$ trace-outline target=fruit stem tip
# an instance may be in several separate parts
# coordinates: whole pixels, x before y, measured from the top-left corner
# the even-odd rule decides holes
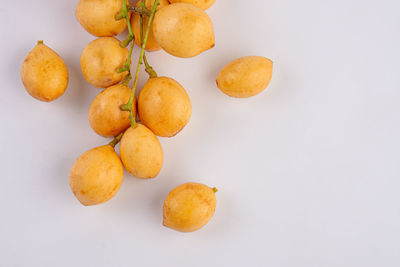
[[[215,187],[211,189],[215,192],[213,193],[216,193],[218,192],[218,189]]]

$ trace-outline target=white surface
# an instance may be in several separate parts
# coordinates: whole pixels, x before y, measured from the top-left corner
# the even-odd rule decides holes
[[[214,49],[194,59],[178,59],[161,52],[150,54],[149,59],[160,75],[170,75],[187,88],[193,104],[193,115],[189,125],[174,139],[161,139],[165,155],[165,163],[161,174],[156,180],[142,181],[126,175],[121,190],[113,200],[103,205],[89,208],[80,205],[70,191],[68,183],[69,170],[75,159],[85,151],[108,141],[93,133],[87,120],[87,112],[92,99],[99,91],[86,83],[80,72],[79,61],[81,50],[94,38],[84,31],[74,18],[75,1],[5,1],[0,7],[0,28],[3,38],[0,55],[1,96],[0,101],[1,138],[0,221],[0,266],[225,266],[340,267],[400,266],[400,193],[399,137],[400,133],[400,71],[400,2],[396,0],[338,0],[334,1],[292,0],[269,1],[259,0],[219,0],[208,12],[214,21],[217,44]],[[197,181],[219,188],[217,210],[211,222],[199,232],[182,234],[161,226],[163,199],[173,187],[188,181]],[[70,85],[65,95],[53,103],[43,103],[29,97],[19,80],[21,62],[38,39],[42,39],[65,59],[70,71]],[[275,72],[268,92],[249,99],[231,99],[216,89],[215,80],[219,70],[230,60],[243,55],[264,55],[275,61]],[[140,85],[146,80],[143,73]]]

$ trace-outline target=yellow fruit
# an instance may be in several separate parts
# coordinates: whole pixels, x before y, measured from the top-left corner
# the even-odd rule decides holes
[[[23,62],[21,72],[21,77],[25,88],[30,95],[39,100],[47,102],[54,100],[64,93],[68,85],[69,75],[68,70],[62,58],[57,53],[47,46],[40,40],[35,47],[28,55]]]
[[[160,46],[167,52],[175,56],[186,58],[193,57],[215,46],[215,39],[211,20],[205,11],[198,7],[191,4],[183,3],[175,3],[160,9],[156,14],[153,23],[153,31],[155,39]]]
[[[193,232],[205,226],[210,220],[214,214],[216,206],[216,200],[215,193],[217,190],[198,183],[187,183],[177,187],[171,191],[165,200],[163,210],[163,222],[164,226],[183,232]]]
[[[179,83],[172,79],[167,77],[159,77],[149,79],[140,93],[138,101],[138,110],[141,122],[154,132],[156,135],[164,137],[170,137],[174,136],[182,130],[190,120],[191,114],[191,102],[185,90]]]
[[[122,111],[120,107],[128,102],[131,94],[131,89],[125,85],[117,84],[106,89],[96,96],[90,107],[88,116],[90,124],[93,130],[98,134],[105,137],[113,137],[130,127],[129,112],[127,111]],[[136,105],[134,101],[133,108],[134,114],[136,114]]]
[[[120,145],[120,153],[123,164],[127,171],[137,178],[147,179],[156,177],[159,173],[162,167],[163,161],[163,153],[161,145],[156,137],[148,128],[138,123],[137,126],[129,128],[123,135]]]
[[[81,155],[74,163],[70,172],[70,186],[77,199],[85,206],[95,205],[103,203],[111,199],[116,194],[120,187],[123,179],[123,166],[118,156],[113,147],[109,145],[105,145],[90,150]]]
[[[129,50],[120,46],[120,41],[113,37],[100,37],[87,45],[82,54],[80,61],[82,72],[87,82],[96,87],[101,88],[105,88],[118,83],[129,73],[126,71],[122,73],[117,73],[118,69],[124,66],[128,58]]]
[[[169,0],[171,4],[172,3],[187,3],[195,5],[203,9],[204,10],[208,9],[210,7],[214,4],[216,0]]]
[[[250,97],[259,94],[267,87],[271,80],[273,68],[273,62],[265,57],[257,56],[250,56],[237,59],[225,66],[219,74],[217,80],[217,85],[220,90],[229,96],[233,97],[242,98]]]
[[[131,20],[132,29],[136,38],[135,39],[135,43],[139,46],[141,46],[140,31],[140,17],[137,13],[133,13]],[[146,50],[151,52],[152,51],[156,51],[161,49],[161,48],[154,38],[153,29],[153,27],[150,27],[150,28],[146,45]],[[144,37],[147,27],[149,18],[147,17],[149,16],[144,16],[143,19],[143,35]],[[168,5],[170,5],[169,4],[168,0],[161,0],[158,5],[157,10]],[[146,0],[145,5],[148,9],[152,9],[153,3],[154,5],[154,0]],[[140,1],[139,1],[137,5],[138,5],[142,2]]]
[[[117,21],[114,16],[119,13],[122,9],[122,0],[80,0],[77,7],[75,15],[77,19],[84,28],[90,33],[95,36],[100,37],[109,37],[117,35],[125,29],[127,25],[125,18]]]

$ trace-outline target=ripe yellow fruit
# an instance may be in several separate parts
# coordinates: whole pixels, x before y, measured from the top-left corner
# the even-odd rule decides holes
[[[192,232],[201,228],[207,224],[213,216],[215,211],[216,205],[215,188],[211,188],[205,185],[197,183],[187,183],[177,187],[171,191],[165,200],[163,210],[163,225],[178,231],[185,232]]]
[[[120,107],[128,102],[131,94],[131,89],[125,85],[117,84],[106,89],[96,96],[90,107],[88,116],[90,124],[93,130],[98,134],[105,137],[113,137],[130,127],[129,111],[122,111]],[[134,110],[134,114],[136,114],[136,105],[134,101],[132,106]]]
[[[122,0],[80,0],[77,7],[75,15],[77,19],[84,28],[91,34],[98,37],[109,37],[117,35],[125,29],[127,25],[125,18],[117,21],[114,16],[119,13],[122,9]]]
[[[259,56],[250,56],[237,59],[233,61],[224,67],[219,74],[216,82],[219,89],[230,97],[245,98],[259,94],[267,87],[271,80],[273,68],[273,62],[267,58]]]
[[[76,197],[83,205],[87,206],[101,204],[111,199],[118,191],[121,185],[123,178],[123,167],[120,159],[112,146],[108,145],[104,145],[90,150],[81,155],[74,163],[70,172],[70,179],[69,181],[72,191]]]
[[[82,54],[80,61],[82,72],[87,82],[96,87],[101,88],[105,88],[118,83],[129,73],[126,71],[121,73],[117,73],[118,69],[124,66],[128,58],[129,50],[120,46],[120,41],[113,37],[100,37],[87,45]]]
[[[149,79],[140,93],[138,100],[138,110],[141,122],[154,132],[156,135],[164,137],[170,137],[174,136],[182,130],[190,120],[191,114],[191,103],[188,95],[183,87],[176,81],[171,78],[165,77],[158,77]]]
[[[208,9],[210,7],[214,4],[216,0],[169,0],[171,4],[172,3],[187,3],[195,5],[203,9],[204,10]]]
[[[23,62],[21,72],[21,78],[26,90],[32,97],[45,102],[53,101],[64,93],[68,85],[69,75],[68,70],[62,58],[57,53],[47,46],[40,40],[37,45],[30,52]]]
[[[167,52],[175,56],[186,58],[193,57],[205,51],[214,47],[215,43],[215,39],[211,20],[205,11],[198,7],[191,4],[183,3],[175,3],[160,9],[156,14],[153,23],[153,31],[155,39],[160,46]]]
[[[129,128],[123,135],[120,145],[120,153],[123,164],[127,171],[137,178],[147,179],[156,177],[159,173],[163,164],[163,151],[158,139],[148,128],[141,124],[137,124],[136,127]]]
[[[139,46],[141,46],[140,31],[140,15],[134,12],[131,18],[131,23],[132,29],[136,38],[135,39],[135,43]],[[147,41],[146,46],[146,50],[150,52],[160,50],[161,48],[154,38],[153,30],[153,26],[151,26],[149,32]],[[149,17],[144,15],[143,20],[143,36],[144,36],[147,28]],[[168,0],[160,0],[158,5],[157,10],[168,5],[170,5],[169,4]],[[146,0],[145,5],[148,9],[152,9],[153,3],[154,5],[154,0]],[[137,5],[138,5],[142,2],[140,1],[139,1]]]

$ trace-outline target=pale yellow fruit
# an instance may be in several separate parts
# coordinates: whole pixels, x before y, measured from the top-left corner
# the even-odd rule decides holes
[[[137,124],[136,127],[129,128],[123,135],[120,145],[120,153],[123,164],[127,171],[137,178],[147,179],[156,177],[159,173],[163,164],[163,151],[158,139],[148,128],[141,124]]]
[[[120,46],[120,41],[113,37],[100,37],[87,45],[82,54],[80,61],[82,72],[87,82],[96,87],[101,88],[105,88],[118,83],[129,73],[126,71],[121,73],[117,73],[118,69],[124,66],[128,58],[129,50]]]
[[[216,205],[215,188],[211,188],[205,185],[197,183],[186,183],[177,187],[171,191],[165,200],[163,210],[163,225],[178,231],[185,232],[192,232],[201,228],[207,224],[213,216],[215,211]]]
[[[136,13],[133,13],[131,20],[132,29],[136,38],[135,39],[135,43],[139,46],[141,46],[140,29],[140,15]],[[147,41],[146,46],[146,50],[151,52],[154,51],[160,50],[161,48],[154,38],[153,29],[151,25],[149,32]],[[143,16],[143,36],[144,36],[147,28],[149,17],[147,16]],[[161,0],[158,5],[157,10],[168,5],[170,5],[169,4],[168,0]],[[146,0],[145,2],[145,6],[149,9],[151,10],[154,3],[154,0]],[[139,1],[137,5],[138,5],[142,2],[140,1]]]
[[[68,70],[62,58],[57,53],[47,46],[40,40],[37,45],[30,52],[23,62],[21,72],[21,78],[27,92],[36,99],[47,102],[54,100],[63,94],[68,86],[69,76]]]
[[[175,56],[186,58],[193,57],[215,46],[215,39],[211,20],[205,11],[198,7],[191,4],[183,3],[175,3],[160,9],[156,14],[153,23],[153,30],[154,36],[158,44],[167,52]]]
[[[75,15],[77,19],[84,28],[91,34],[98,37],[109,37],[117,35],[125,29],[127,25],[125,18],[117,21],[114,16],[119,13],[122,9],[122,0],[80,0],[77,7]]]
[[[130,127],[129,111],[122,111],[120,107],[128,102],[131,94],[131,89],[125,85],[117,84],[106,89],[96,96],[90,107],[88,116],[90,124],[93,130],[98,134],[105,137],[113,137]],[[133,107],[134,114],[136,114],[136,105],[134,101],[132,108]]]
[[[172,3],[187,3],[195,5],[203,9],[204,10],[208,9],[210,7],[214,4],[216,0],[169,0],[171,4]]]
[[[265,57],[257,56],[250,56],[237,59],[233,61],[224,67],[219,74],[216,82],[219,89],[230,97],[245,98],[259,94],[267,87],[271,80],[273,69],[273,62]]]
[[[171,78],[165,77],[158,77],[149,79],[140,93],[138,100],[138,110],[141,122],[154,132],[156,135],[164,137],[170,137],[174,136],[182,130],[186,126],[190,119],[191,115],[191,103],[188,95],[183,87],[176,81]]]
[[[120,159],[112,146],[108,145],[104,145],[90,150],[81,155],[74,163],[70,172],[70,179],[69,181],[72,191],[76,197],[83,205],[87,206],[101,204],[111,199],[118,191],[121,185],[123,178],[123,167]]]

